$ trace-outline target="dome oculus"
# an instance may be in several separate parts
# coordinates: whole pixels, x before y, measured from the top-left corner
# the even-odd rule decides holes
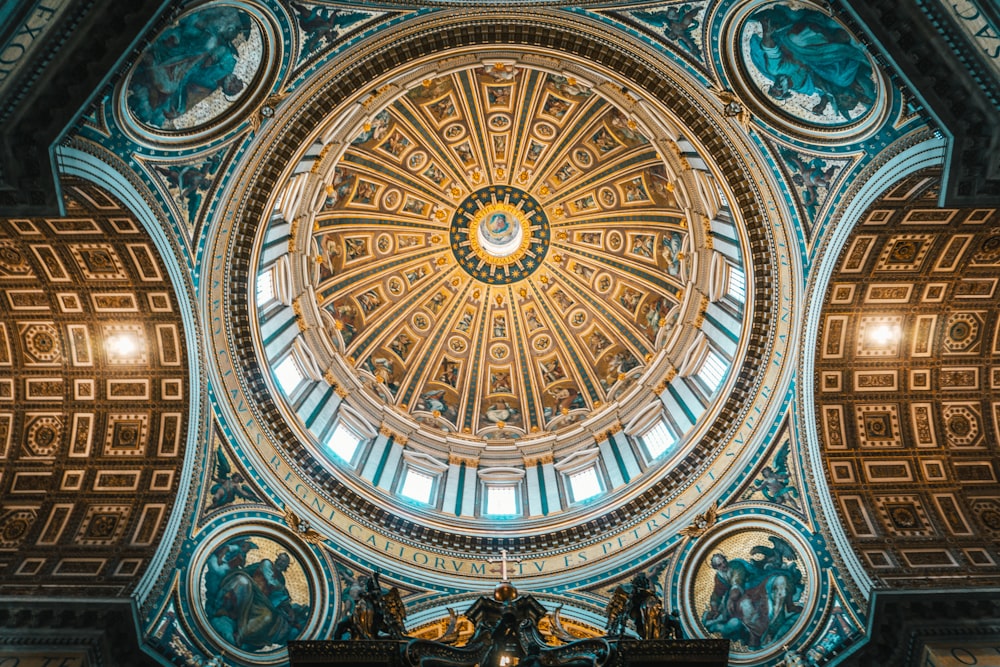
[[[450,243],[455,259],[470,276],[485,283],[497,285],[509,284],[531,275],[542,263],[549,247],[550,233],[549,224],[543,209],[529,194],[510,186],[501,187],[491,186],[479,190],[470,195],[456,211],[450,231]]]

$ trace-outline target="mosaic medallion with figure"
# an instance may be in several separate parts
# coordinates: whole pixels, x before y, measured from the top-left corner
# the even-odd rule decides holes
[[[541,264],[548,250],[550,237],[549,224],[543,209],[532,196],[517,188],[489,186],[472,193],[456,210],[449,234],[452,252],[463,269],[472,277],[489,284],[499,285],[512,283],[531,275]]]
[[[203,551],[192,574],[196,577],[194,585],[202,616],[216,638],[223,641],[245,658],[271,653],[284,647],[287,642],[298,638],[309,628],[314,616],[317,594],[310,581],[310,570],[301,553],[269,535],[242,533]]]

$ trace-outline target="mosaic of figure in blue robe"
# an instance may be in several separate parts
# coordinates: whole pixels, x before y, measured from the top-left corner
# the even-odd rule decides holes
[[[761,25],[761,34],[751,36],[749,43],[750,56],[754,66],[773,82],[767,93],[776,100],[785,101],[795,93],[819,96],[819,100],[810,111],[817,115],[825,115],[829,106],[835,114],[846,120],[859,116],[872,107],[877,97],[872,65],[862,46],[851,37],[846,30],[825,14],[811,9],[791,9],[783,5],[776,5],[757,12],[751,18]]]
[[[294,603],[286,585],[285,574],[291,562],[289,555],[282,551],[274,560],[264,559],[250,564],[246,562],[249,551],[259,548],[249,538],[238,538],[217,549],[206,564],[205,579],[205,609],[215,630],[234,646],[244,650],[257,651],[286,643],[300,634],[309,614],[309,606]]]
[[[708,631],[719,634],[724,638],[739,642],[747,649],[755,650],[781,639],[797,621],[803,609],[799,601],[804,591],[803,576],[796,563],[797,555],[784,539],[771,536],[772,547],[761,545],[751,548],[751,554],[764,557],[751,560],[736,558],[731,559],[721,552],[712,555],[710,565],[715,571],[714,583],[708,609],[703,611],[702,622]]]
[[[161,128],[170,127],[172,121],[186,113],[190,108],[215,91],[221,89],[227,97],[233,98],[241,93],[246,84],[235,73],[239,56],[237,44],[249,38],[252,26],[251,18],[246,13],[231,7],[218,7],[201,10],[184,17],[163,32],[151,45],[139,63],[129,85],[128,103],[132,112],[142,123]]]

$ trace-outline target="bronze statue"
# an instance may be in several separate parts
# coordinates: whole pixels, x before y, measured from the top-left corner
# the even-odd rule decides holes
[[[496,585],[492,595],[482,595],[462,614],[473,626],[472,636],[459,638],[457,613],[450,609],[448,627],[437,639],[407,638],[402,634],[404,616],[398,590],[382,591],[377,574],[357,576],[344,598],[352,605],[336,628],[332,641],[297,641],[288,643],[292,665],[318,664],[352,666],[361,662],[406,667],[502,667],[516,664],[525,667],[612,667],[616,665],[690,663],[693,655],[706,667],[726,667],[730,643],[726,640],[659,641],[670,638],[683,640],[678,612],[665,613],[648,575],[639,573],[628,583],[618,587],[608,607],[608,636],[577,638],[566,631],[559,620],[559,607],[551,614],[532,594],[521,595],[508,579],[505,565],[510,560],[503,551],[500,560],[502,581]],[[544,631],[539,622],[547,617],[556,632]],[[624,634],[632,622],[640,639]]]
[[[333,639],[377,639],[385,637],[399,639],[405,635],[405,608],[398,590],[394,587],[387,592],[383,592],[379,579],[379,574],[376,572],[371,575],[360,575],[347,591],[347,598],[349,605],[344,618],[338,623],[334,631]]]
[[[649,579],[645,573],[640,572],[635,576],[630,584],[620,585],[616,588],[607,608],[607,629],[609,634],[621,637],[628,628],[629,621],[631,621],[640,639],[649,640],[672,638],[679,639],[683,637],[678,612],[668,613],[664,611],[661,600],[656,594]]]

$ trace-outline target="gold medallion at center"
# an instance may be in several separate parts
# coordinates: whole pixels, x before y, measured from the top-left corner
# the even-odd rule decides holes
[[[494,202],[482,207],[468,219],[468,236],[469,246],[477,258],[490,265],[502,266],[512,264],[522,259],[531,244],[532,238],[529,221],[522,210],[515,206],[505,202]]]

